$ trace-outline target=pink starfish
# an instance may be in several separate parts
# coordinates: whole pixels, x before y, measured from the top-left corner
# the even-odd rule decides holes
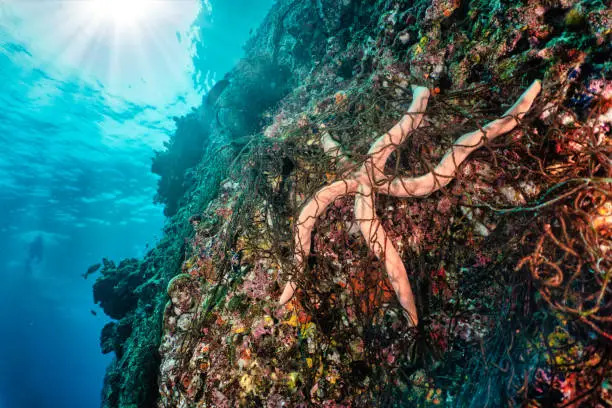
[[[299,273],[305,269],[306,260],[310,252],[312,231],[316,220],[337,197],[355,194],[355,216],[367,244],[377,257],[383,260],[386,271],[400,303],[414,326],[419,322],[414,297],[404,264],[396,248],[383,229],[375,211],[375,194],[379,193],[399,197],[419,197],[426,196],[447,185],[454,177],[457,169],[470,153],[483,146],[486,142],[513,129],[532,105],[541,88],[540,80],[536,80],[521,96],[515,104],[500,118],[489,123],[480,129],[463,135],[456,140],[433,171],[419,177],[400,177],[392,178],[384,174],[385,163],[393,151],[406,140],[407,135],[421,124],[430,93],[428,89],[423,87],[413,87],[413,100],[407,112],[393,128],[376,140],[369,150],[367,158],[361,166],[351,162],[341,150],[341,146],[326,133],[322,137],[321,141],[325,151],[338,160],[340,165],[352,165],[353,171],[340,180],[321,188],[304,205],[295,224],[295,250],[294,254]],[[290,280],[286,285],[279,301],[280,305],[287,303],[293,296],[296,289],[296,283]]]

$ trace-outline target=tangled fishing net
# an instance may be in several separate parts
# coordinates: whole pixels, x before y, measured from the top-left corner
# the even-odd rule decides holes
[[[412,115],[423,115],[379,161],[373,164],[375,141],[403,116],[414,99],[407,81],[392,77],[371,79],[363,89],[333,95],[296,117],[278,115],[265,135],[254,139],[227,163],[231,174],[205,212],[191,219],[196,231],[183,267],[184,273],[171,281],[165,318],[160,389],[163,397],[195,406],[201,401],[217,406],[311,406],[340,407],[441,405],[450,406],[606,406],[611,397],[612,344],[611,229],[612,224],[610,112],[610,83],[602,80],[585,86],[570,80],[545,82],[530,108],[509,116],[514,125],[492,141],[479,137],[467,160],[454,161],[451,174],[436,167],[448,152],[458,152],[457,136],[480,129],[500,116],[525,88],[525,84],[508,83],[498,88],[479,87],[448,93],[431,90],[426,109],[412,109]],[[374,194],[420,176],[432,172],[435,186],[418,194],[403,185],[407,194]],[[402,273],[388,263],[398,259],[405,270],[409,293],[399,283]]]

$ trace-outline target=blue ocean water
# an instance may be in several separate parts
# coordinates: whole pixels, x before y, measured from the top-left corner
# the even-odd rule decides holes
[[[172,116],[184,114],[200,103],[203,93],[241,58],[243,43],[271,5],[272,0],[244,1],[169,0],[169,9],[160,17],[142,15],[141,25],[129,24],[120,29],[96,15],[81,15],[83,4],[100,0],[60,1],[0,0],[0,277],[0,408],[98,407],[104,371],[111,357],[100,354],[98,333],[108,320],[92,301],[91,286],[95,277],[82,278],[88,267],[106,257],[114,260],[141,256],[159,238],[164,219],[161,206],[153,204],[157,178],[149,171],[154,149],[160,149],[173,130]],[[194,68],[192,32],[194,20],[204,37]],[[239,17],[234,16],[237,8],[243,11]]]

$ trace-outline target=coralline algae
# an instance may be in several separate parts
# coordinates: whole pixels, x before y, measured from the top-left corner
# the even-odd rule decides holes
[[[105,336],[121,351],[106,377],[105,406],[252,407],[489,406],[559,406],[580,403],[596,407],[611,404],[610,388],[612,329],[610,323],[611,217],[611,106],[610,13],[602,2],[564,0],[510,3],[491,0],[463,1],[283,1],[278,1],[247,46],[247,57],[232,71],[231,81],[216,99],[214,121],[205,114],[202,120],[213,146],[205,150],[187,188],[159,246],[135,265],[104,266],[102,278],[123,284],[133,274],[138,303],[116,318],[131,330],[108,329]],[[355,223],[354,197],[341,195],[313,223],[314,233],[304,272],[294,263],[294,233],[300,210],[319,188],[345,178],[351,162],[366,163],[371,143],[403,114],[411,100],[410,85],[426,87],[432,95],[421,127],[407,137],[380,171],[399,180],[430,172],[459,135],[497,118],[534,79],[542,78],[542,91],[533,107],[510,133],[487,143],[459,167],[454,182],[423,199],[378,198],[375,210],[409,275],[420,323],[410,328],[384,272],[383,261],[370,252]],[[292,278],[298,294],[283,307],[276,305],[283,284]],[[122,301],[125,295],[109,289],[99,300],[107,305]],[[329,154],[319,140],[328,133],[328,143],[343,148],[347,156]]]

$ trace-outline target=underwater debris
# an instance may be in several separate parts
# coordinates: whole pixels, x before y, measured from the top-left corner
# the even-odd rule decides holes
[[[346,178],[336,181],[318,191],[303,207],[296,222],[295,243],[296,250],[295,257],[300,271],[305,270],[305,261],[310,251],[312,230],[317,219],[336,198],[355,193],[355,216],[368,245],[377,257],[384,260],[386,271],[402,306],[408,314],[409,322],[415,326],[419,323],[414,298],[404,265],[395,247],[380,224],[375,211],[375,193],[387,194],[396,197],[415,197],[426,196],[443,187],[451,181],[458,168],[471,152],[483,146],[486,142],[512,130],[530,108],[541,88],[540,81],[535,81],[509,110],[503,114],[501,118],[482,126],[481,130],[468,133],[460,137],[451,147],[437,166],[429,173],[420,177],[390,179],[383,173],[386,161],[396,148],[404,142],[409,133],[419,127],[426,109],[429,93],[426,88],[416,86],[413,90],[413,102],[405,115],[391,130],[376,140],[368,152],[368,157],[361,166],[351,165],[355,170]],[[342,155],[341,147],[325,132],[323,138],[324,149],[337,157]],[[290,281],[286,285],[279,302],[282,306],[292,298],[296,288],[295,284]]]
[[[167,241],[146,258],[148,290],[124,318],[132,331],[126,339],[114,326],[107,328],[103,347],[122,356],[108,371],[105,406],[265,406],[363,407],[380,406],[606,406],[610,404],[611,342],[610,248],[611,152],[609,13],[602,3],[571,0],[511,4],[494,0],[462,1],[391,1],[313,2],[281,0],[246,47],[250,56],[274,54],[274,61],[240,63],[218,101],[221,121],[241,142],[236,150],[213,119],[210,140],[222,140],[193,167],[194,179],[166,230]],[[390,128],[405,112],[410,101],[410,83],[433,89],[422,124],[393,148],[388,161],[373,168],[374,181],[408,180],[432,171],[461,135],[497,118],[503,106],[537,78],[544,78],[537,100],[507,138],[491,140],[453,169],[454,182],[419,201],[379,195],[371,208],[408,274],[420,320],[417,329],[408,327],[393,288],[386,277],[384,264],[361,238],[354,195],[337,198],[312,221],[312,237],[301,273],[295,262],[300,243],[293,234],[302,210],[325,185],[344,179],[368,160],[368,153],[382,129]],[[268,91],[276,73],[281,71],[288,85],[263,104],[255,98],[246,127],[242,90]],[[284,283],[293,278],[300,290],[283,308],[276,307]],[[165,290],[172,276],[185,273],[171,285],[170,304]],[[578,20],[569,12],[579,10]]]

